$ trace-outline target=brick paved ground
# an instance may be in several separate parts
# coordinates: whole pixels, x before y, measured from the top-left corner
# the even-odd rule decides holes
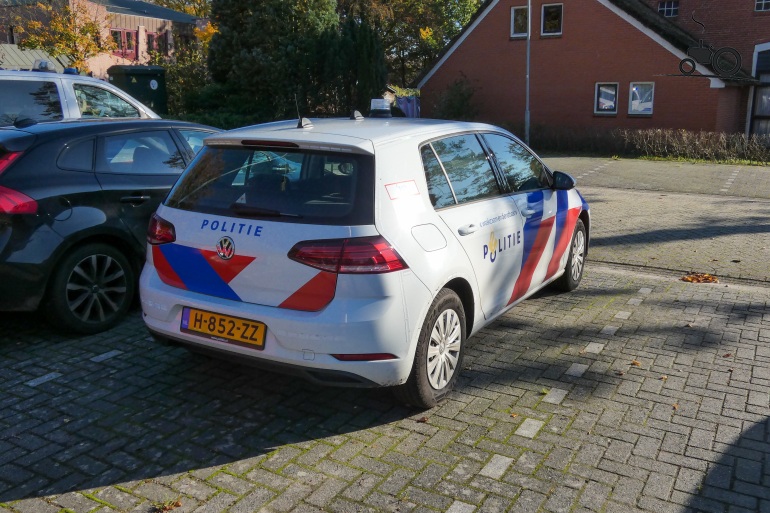
[[[90,337],[69,338],[47,327],[34,315],[0,315],[0,513],[149,512],[180,504],[173,512],[447,511],[453,513],[490,512],[770,512],[770,287],[761,282],[725,279],[720,284],[690,284],[679,281],[680,272],[654,270],[590,261],[582,287],[570,294],[543,293],[526,301],[470,341],[458,390],[441,406],[422,413],[397,405],[385,390],[328,389],[150,342],[137,311],[114,331]],[[609,226],[599,205],[593,205],[595,226]],[[612,237],[596,230],[609,242],[591,255],[612,254]],[[664,236],[650,245],[668,244]],[[603,188],[589,191],[599,199]]]

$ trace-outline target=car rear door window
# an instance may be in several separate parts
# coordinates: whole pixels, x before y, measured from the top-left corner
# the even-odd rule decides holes
[[[549,178],[544,166],[527,148],[513,139],[499,134],[487,134],[482,135],[494,156],[507,181],[508,185],[512,192],[518,192],[536,190],[550,187]]]
[[[81,171],[92,171],[94,160],[94,138],[67,144],[60,154],[57,160],[57,166],[62,169]]]
[[[189,146],[193,153],[193,154],[197,154],[203,146],[203,141],[207,136],[212,135],[213,132],[207,132],[199,130],[179,129],[178,131]]]
[[[162,130],[151,131],[135,132],[104,137],[98,157],[98,171],[105,173],[130,174],[180,174],[186,163],[168,131]]]
[[[62,108],[57,86],[55,82],[46,80],[2,80],[2,94],[0,94],[0,126],[6,126],[25,119],[30,119],[36,121],[55,121],[63,119]]]
[[[74,83],[73,87],[78,103],[80,113],[83,118],[100,118],[104,117],[119,118],[137,118],[141,116],[138,110],[120,97],[103,88],[96,86]]]
[[[475,134],[466,134],[433,141],[431,145],[443,166],[458,204],[496,196],[501,193],[496,177],[485,152]]]

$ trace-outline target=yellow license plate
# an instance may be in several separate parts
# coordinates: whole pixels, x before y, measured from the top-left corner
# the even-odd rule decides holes
[[[201,336],[214,340],[232,343],[252,348],[264,349],[266,324],[259,322],[186,307],[183,308],[180,331]]]

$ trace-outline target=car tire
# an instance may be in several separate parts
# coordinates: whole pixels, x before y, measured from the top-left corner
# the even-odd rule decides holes
[[[77,333],[90,334],[101,332],[114,326],[124,317],[132,304],[136,285],[136,274],[129,260],[115,247],[104,244],[88,244],[75,249],[57,264],[49,288],[46,315],[49,321],[53,326]]]
[[[461,300],[455,292],[449,289],[442,289],[434,300],[423,324],[419,337],[411,372],[406,383],[393,389],[396,397],[404,403],[423,409],[432,408],[447,396],[454,386],[462,366],[466,336],[466,318]]]
[[[570,249],[566,265],[562,276],[553,282],[553,288],[557,290],[567,292],[576,289],[582,280],[585,262],[587,247],[587,237],[585,227],[582,220],[578,219],[575,228],[570,245]]]

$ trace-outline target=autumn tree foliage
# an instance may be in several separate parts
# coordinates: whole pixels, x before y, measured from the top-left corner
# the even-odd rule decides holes
[[[39,2],[33,6],[20,12],[14,19],[15,28],[22,37],[19,47],[26,49],[42,49],[53,57],[66,56],[72,58],[72,65],[82,71],[88,71],[87,60],[102,53],[109,52],[114,49],[115,44],[109,34],[109,18],[104,7],[82,0],[75,0],[69,3],[49,2]]]

